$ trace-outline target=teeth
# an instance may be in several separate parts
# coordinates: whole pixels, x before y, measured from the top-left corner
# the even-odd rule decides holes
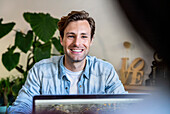
[[[81,52],[83,50],[73,50],[71,51],[77,52]]]

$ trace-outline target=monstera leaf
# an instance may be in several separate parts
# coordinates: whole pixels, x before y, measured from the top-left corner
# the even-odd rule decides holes
[[[7,34],[11,31],[15,24],[14,22],[3,24],[2,25],[2,20],[4,19],[0,19],[0,38],[1,38]]]
[[[52,40],[52,42],[55,47],[58,51],[59,53],[63,55],[64,53],[63,47],[60,42],[60,41],[59,37],[58,39],[55,37],[53,37]]]
[[[57,24],[59,20],[54,18],[49,15],[51,14],[46,13],[48,14],[40,13],[30,13],[28,12],[23,14],[24,18],[30,25],[32,29],[39,38],[40,39],[45,42],[46,42],[50,41],[48,40],[51,39],[55,32],[57,28]]]
[[[14,53],[14,51],[16,47],[14,45],[12,48],[8,48],[8,51],[3,54],[2,57],[2,62],[5,67],[8,71],[10,71],[18,65],[20,56],[20,53]]]
[[[30,48],[32,44],[33,38],[33,32],[32,31],[28,31],[27,35],[22,34],[24,33],[18,32],[16,34],[15,43],[16,47],[17,45],[19,49],[25,53],[27,53],[27,52]]]
[[[34,55],[35,62],[37,62],[41,60],[46,58],[50,58],[51,54],[51,42],[48,42],[40,46],[35,48]]]

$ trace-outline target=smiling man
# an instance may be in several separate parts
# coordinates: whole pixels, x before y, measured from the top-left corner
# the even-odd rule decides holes
[[[78,71],[82,70],[84,68],[86,61],[86,59],[85,59],[88,54],[91,43],[92,45],[91,33],[91,29],[89,24],[87,20],[77,20],[79,21],[70,22],[67,26],[64,31],[64,36],[62,37],[61,35],[60,39],[61,43],[64,48],[65,56],[65,60],[64,65],[70,70],[75,72]]]
[[[117,94],[126,93],[122,84],[114,68],[111,64],[107,62],[88,55],[91,46],[93,41],[93,37],[95,32],[95,21],[91,18],[87,12],[83,11],[73,11],[66,16],[62,17],[58,23],[58,27],[60,32],[60,37],[61,45],[63,46],[65,54],[62,56],[55,56],[51,58],[43,60],[35,64],[29,72],[26,81],[24,85],[20,91],[18,96],[16,100],[11,107],[8,108],[8,113],[22,113],[26,114],[32,113],[32,102],[33,96],[38,95],[59,95],[82,94]]]

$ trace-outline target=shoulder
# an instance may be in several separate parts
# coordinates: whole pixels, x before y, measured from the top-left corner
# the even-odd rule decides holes
[[[44,59],[34,64],[34,66],[30,69],[29,74],[30,75],[37,75],[35,76],[42,78],[40,77],[44,76],[49,78],[53,76],[57,73],[58,69],[59,64],[58,66],[58,64],[60,60],[62,57],[63,56],[53,56],[53,57],[46,59]]]
[[[96,66],[103,67],[112,67],[114,66],[110,63],[104,60],[97,58],[94,56],[88,56],[88,60],[90,64],[90,65],[94,66],[98,65]]]
[[[44,74],[44,72],[49,73],[45,71],[47,71],[51,70],[50,71],[58,70],[58,64],[60,60],[62,57],[63,56],[53,56],[53,57],[46,59],[44,59],[34,64],[34,67],[33,65],[32,70],[39,72],[43,72]]]
[[[37,67],[40,66],[53,65],[58,64],[58,63],[62,56],[53,56],[53,57],[46,59],[44,59],[34,64],[36,65],[33,65]]]
[[[99,73],[102,74],[100,73],[104,74],[102,73],[107,74],[114,70],[115,72],[113,65],[110,63],[101,59],[99,59],[94,56],[88,56],[88,62],[90,63],[88,63],[90,67],[91,70],[95,72],[93,73]]]

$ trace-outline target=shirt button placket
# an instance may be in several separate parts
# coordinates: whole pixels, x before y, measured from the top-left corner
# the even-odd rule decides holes
[[[79,94],[83,94],[83,88],[82,83],[80,83],[78,84]]]
[[[69,93],[70,82],[67,80],[65,80],[65,88],[66,94],[70,94]]]

